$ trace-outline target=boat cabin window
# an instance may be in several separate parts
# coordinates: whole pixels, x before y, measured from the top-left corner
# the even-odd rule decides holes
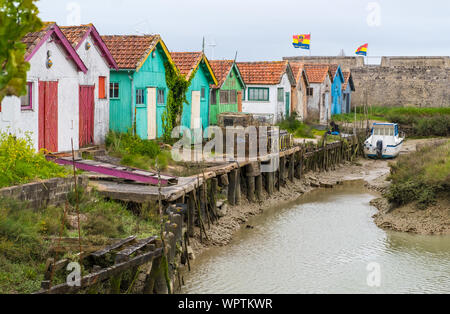
[[[374,130],[373,134],[379,136],[394,136],[394,132],[395,133],[393,128],[374,128]]]

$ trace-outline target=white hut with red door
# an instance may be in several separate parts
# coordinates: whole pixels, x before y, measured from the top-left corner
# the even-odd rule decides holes
[[[45,149],[52,152],[60,152],[71,151],[72,147],[71,143],[73,138],[73,146],[76,151],[79,147],[79,95],[80,73],[86,74],[88,70],[85,64],[59,28],[55,23],[46,23],[40,31],[27,34],[22,40],[27,46],[27,52],[25,58],[30,64],[30,69],[27,74],[27,95],[20,97],[7,97],[2,101],[0,111],[0,130],[14,134],[19,137],[30,134],[36,150]]]

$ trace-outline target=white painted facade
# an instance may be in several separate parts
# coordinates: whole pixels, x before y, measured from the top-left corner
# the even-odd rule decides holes
[[[257,85],[247,84],[246,88],[245,99],[242,103],[242,111],[246,113],[261,114],[269,114],[273,115],[273,125],[279,122],[285,118],[286,108],[286,93],[289,93],[290,101],[292,101],[292,97],[291,92],[292,86],[287,74],[288,73],[284,73],[281,80],[279,84],[275,85]],[[249,88],[269,88],[269,101],[249,101]],[[283,102],[278,102],[278,88],[284,88],[284,93]],[[289,103],[289,108],[291,105]]]
[[[94,144],[98,145],[100,144],[104,144],[106,136],[109,130],[109,92],[110,68],[107,62],[103,57],[98,47],[94,44],[94,40],[90,34],[80,46],[77,50],[77,52],[83,62],[86,66],[88,70],[86,74],[79,72],[80,84],[81,85],[95,86],[94,100],[95,104],[94,117]],[[106,98],[102,99],[99,98],[99,77],[105,77],[105,92]],[[90,43],[90,48],[86,50],[86,43]]]
[[[38,151],[39,89],[39,81],[58,81],[58,152],[72,151],[71,139],[73,139],[74,150],[78,150],[79,142],[79,110],[78,106],[79,100],[79,75],[78,70],[74,62],[67,58],[64,48],[49,38],[37,51],[30,61],[30,69],[27,74],[27,81],[33,83],[32,92],[32,104],[33,108],[29,110],[22,110],[20,98],[13,96],[5,97],[2,103],[2,110],[0,113],[0,130],[9,132],[21,138],[27,132],[31,133],[34,148]],[[46,66],[47,52],[50,51],[53,65],[49,70]]]
[[[308,97],[308,111],[307,115],[309,119],[314,119],[318,120],[323,124],[328,123],[331,119],[331,80],[329,75],[327,75],[323,83],[310,83],[309,87],[313,89],[313,95]]]

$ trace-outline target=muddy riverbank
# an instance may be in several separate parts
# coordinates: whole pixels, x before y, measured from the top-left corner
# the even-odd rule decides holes
[[[388,184],[385,180],[389,172],[388,161],[379,161],[360,159],[353,163],[348,162],[338,167],[332,171],[306,174],[302,180],[294,179],[294,183],[288,183],[285,187],[281,187],[279,191],[270,196],[264,191],[263,198],[265,202],[251,203],[243,198],[240,205],[236,206],[228,206],[226,215],[215,224],[212,224],[207,230],[208,240],[199,241],[199,231],[196,229],[196,235],[190,242],[195,255],[199,254],[211,247],[224,246],[230,243],[235,233],[241,228],[254,228],[246,224],[251,217],[261,214],[272,207],[286,206],[296,202],[304,195],[312,191],[320,188],[327,189],[341,184],[345,181],[357,181],[366,182],[366,186],[372,190],[377,191],[384,189]]]
[[[391,184],[387,180],[390,172],[389,161],[383,160],[373,160],[361,158],[352,163],[347,162],[337,167],[332,171],[317,173],[309,173],[300,180],[294,179],[294,183],[289,183],[271,196],[263,191],[264,202],[250,203],[244,198],[239,206],[228,206],[226,215],[207,229],[208,239],[199,242],[199,231],[196,229],[196,236],[190,240],[194,255],[200,254],[208,248],[228,245],[232,239],[234,234],[241,228],[253,228],[246,224],[251,217],[258,215],[275,206],[286,206],[297,201],[304,195],[319,188],[331,188],[346,181],[362,181],[370,190],[378,192],[379,198],[371,202],[380,211],[374,215],[375,224],[381,228],[396,231],[415,233],[424,235],[435,234],[450,234],[450,209],[448,202],[441,202],[425,211],[416,210],[412,205],[389,212],[390,206],[380,195]],[[421,145],[431,140],[409,140],[404,144],[402,153],[407,154],[415,151],[417,145]]]

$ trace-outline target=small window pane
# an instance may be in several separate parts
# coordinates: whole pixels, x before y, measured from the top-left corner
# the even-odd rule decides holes
[[[165,103],[165,90],[163,89],[158,89],[157,100],[157,104],[164,105]]]
[[[119,98],[119,83],[110,83],[110,98],[115,98],[115,99]]]
[[[236,90],[232,90],[231,92],[230,90],[230,104],[236,104],[237,102],[237,94]]]
[[[284,102],[284,88],[278,88],[278,102]]]
[[[136,90],[136,104],[144,104],[144,90],[140,89]]]
[[[202,87],[201,90],[201,99],[205,99],[206,95],[206,91],[205,87]]]
[[[20,97],[21,103],[21,108],[24,109],[31,109],[32,107],[32,82],[28,82],[27,84],[26,91],[27,89],[26,95]]]
[[[220,91],[220,103],[223,104],[229,104],[229,91]]]

